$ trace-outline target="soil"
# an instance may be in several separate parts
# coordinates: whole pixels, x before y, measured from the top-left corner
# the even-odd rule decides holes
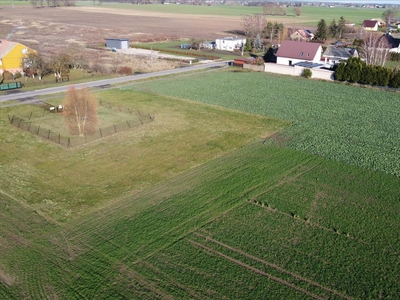
[[[208,40],[213,40],[218,37],[235,34],[241,26],[239,17],[228,17],[147,12],[131,9],[115,9],[96,7],[65,7],[53,8],[47,7],[35,9],[31,6],[0,6],[0,39],[6,38],[12,41],[18,42],[34,49],[48,59],[60,53],[66,53],[86,63],[94,72],[114,73],[122,66],[127,66],[132,68],[134,72],[147,72],[178,67],[181,62],[160,60],[150,62],[142,57],[129,57],[115,56],[109,51],[94,50],[105,45],[105,38],[129,38],[132,43],[138,43],[188,39],[192,38]]]

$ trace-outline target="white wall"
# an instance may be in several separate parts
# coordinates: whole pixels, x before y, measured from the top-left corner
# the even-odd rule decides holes
[[[271,73],[287,75],[296,76],[301,76],[305,68],[303,67],[297,66],[293,67],[293,66],[280,65],[273,63],[266,63],[265,66],[265,72],[269,72]],[[312,78],[332,81],[334,80],[333,75],[334,72],[332,71],[320,69],[311,69],[312,73]]]

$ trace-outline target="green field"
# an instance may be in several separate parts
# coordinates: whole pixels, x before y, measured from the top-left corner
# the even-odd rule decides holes
[[[94,92],[98,99],[135,110],[151,112],[156,118],[153,122],[76,148],[66,149],[10,125],[7,115],[29,116],[34,107],[27,105],[1,108],[0,116],[0,299],[396,299],[400,298],[400,238],[399,113],[400,93],[264,73],[243,72],[233,68],[154,80]],[[47,126],[61,125],[62,118],[53,114],[40,121]],[[105,123],[123,116],[103,111],[101,117]],[[48,102],[58,105],[62,98],[50,98]]]

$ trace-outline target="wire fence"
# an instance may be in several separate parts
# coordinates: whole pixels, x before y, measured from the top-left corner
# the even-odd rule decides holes
[[[79,146],[95,140],[107,137],[123,131],[128,130],[151,122],[155,119],[151,114],[138,111],[134,111],[129,108],[118,107],[110,105],[109,103],[104,102],[100,105],[104,106],[107,105],[107,107],[114,110],[118,110],[127,114],[126,120],[111,126],[99,128],[95,133],[81,137],[82,136],[67,136],[39,125],[40,121],[40,117],[44,117],[49,112],[45,110],[32,112],[25,118],[16,116],[16,115],[9,116],[9,123],[21,129],[67,148]]]

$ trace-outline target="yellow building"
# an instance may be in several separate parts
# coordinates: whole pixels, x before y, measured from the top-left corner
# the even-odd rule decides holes
[[[13,42],[6,40],[0,40],[0,75],[2,75],[4,71],[8,71],[14,74],[17,72],[22,72],[23,70],[22,59],[27,55],[29,51],[34,51],[26,46],[19,43]]]

